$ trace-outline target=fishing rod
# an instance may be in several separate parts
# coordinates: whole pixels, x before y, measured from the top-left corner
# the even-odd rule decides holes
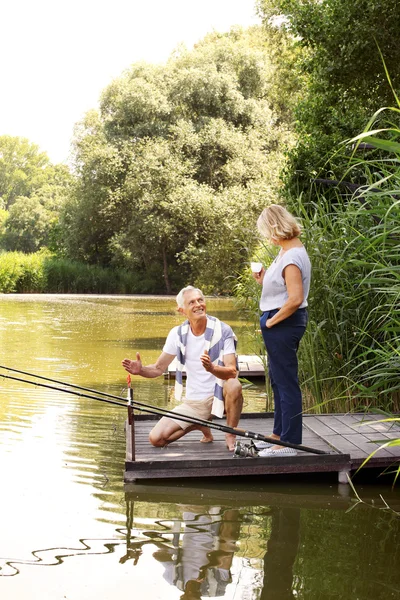
[[[72,388],[104,396],[115,400],[107,403],[119,405],[126,408],[127,404],[122,404],[114,401],[117,400],[125,400],[124,398],[101,391],[84,387],[39,375],[0,365],[1,369],[26,375],[35,378],[40,379]],[[141,407],[150,409],[155,414],[176,417],[178,415],[182,420],[191,423],[191,417],[160,407],[156,407],[144,403],[135,401],[135,409]],[[6,378],[47,388],[68,393],[73,393],[64,389],[33,382],[20,378],[16,378],[4,375],[0,373],[0,376]],[[128,385],[128,406],[133,406],[133,392],[131,385],[130,375],[129,374],[127,379]],[[193,417],[199,425],[209,426],[209,421],[197,417]],[[96,398],[79,393],[74,393],[77,396],[90,398],[105,402],[107,400],[100,398]],[[155,409],[160,412],[154,412]]]
[[[101,391],[46,377],[36,374],[0,365],[0,369],[4,369],[13,372],[26,375],[33,378],[40,379],[68,387],[81,390],[110,398],[114,400],[125,400],[124,398]],[[153,414],[159,414],[162,412],[164,416],[176,418],[177,415],[183,420],[190,423],[192,417],[188,417],[179,413],[160,407],[155,407],[142,402],[136,402],[139,406],[153,410],[159,410],[160,413],[157,412]],[[133,400],[133,391],[131,387],[131,379],[129,373],[127,378],[128,388],[128,404],[129,406]],[[210,421],[205,420],[198,417],[193,417],[199,425],[209,426]],[[50,386],[43,386],[43,383],[40,387],[48,387],[57,391],[61,391],[68,392],[68,390],[61,389]],[[33,385],[39,385],[41,384],[21,379],[14,378],[15,380],[30,383]],[[83,397],[85,397],[84,394],[74,394]],[[117,403],[125,408],[127,405]],[[98,398],[94,398],[100,401],[103,399]],[[5,376],[0,374],[1,377],[7,377]]]
[[[116,402],[116,400],[124,400],[122,397],[112,396],[115,400],[110,400],[105,398],[101,398],[88,394],[60,388],[47,384],[31,381],[0,373],[0,377],[11,380],[30,384],[36,387],[41,387],[55,391],[59,391],[77,396],[82,398],[86,398],[96,400],[124,408],[134,408],[152,414],[166,416],[181,420],[193,424],[210,427],[215,429],[219,429],[223,431],[229,429],[228,433],[234,433],[234,428],[217,424],[197,417],[189,417],[180,413],[171,411],[167,409],[145,405],[139,402],[135,401],[129,392],[129,396],[127,403]],[[253,434],[257,436],[262,434]]]
[[[59,380],[46,377],[36,374],[12,368],[6,366],[0,365],[0,369],[2,369],[16,373],[25,375],[39,379],[66,386],[72,388],[78,389],[112,398],[123,399],[113,395],[101,391],[76,385],[77,384],[67,383]]]
[[[0,377],[48,389],[55,391],[59,391],[81,397],[95,400],[118,406],[123,408],[130,407],[141,411],[160,416],[160,415],[184,421],[189,423],[211,428],[227,433],[266,442],[273,444],[296,449],[315,454],[328,454],[328,452],[301,445],[274,439],[255,432],[250,431],[235,427],[231,427],[195,417],[188,417],[177,412],[170,411],[166,409],[149,405],[133,400],[132,390],[128,391],[128,404],[119,402],[126,399],[117,396],[87,388],[82,388],[79,386],[62,382],[30,373],[24,372],[24,374],[49,381],[53,381],[62,385],[76,388],[102,395],[107,396],[107,398],[102,398],[84,393],[57,387],[0,373]],[[15,372],[21,373],[23,372],[0,365],[0,368]]]

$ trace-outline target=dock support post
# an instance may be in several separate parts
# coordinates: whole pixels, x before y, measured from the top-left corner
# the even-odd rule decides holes
[[[340,484],[348,484],[349,482],[348,478],[350,477],[350,471],[348,470],[343,470],[338,472],[338,480]]]
[[[135,461],[135,427],[134,410],[132,406],[128,406],[128,411],[127,434],[127,459],[130,455],[130,461]]]

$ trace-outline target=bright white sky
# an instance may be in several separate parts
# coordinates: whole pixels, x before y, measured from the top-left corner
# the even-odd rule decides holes
[[[0,55],[0,135],[24,136],[47,152],[52,162],[62,162],[68,159],[74,124],[79,121],[87,110],[97,107],[100,94],[110,81],[133,63],[142,60],[149,62],[165,62],[173,50],[182,42],[189,48],[211,30],[224,32],[234,25],[248,26],[260,22],[255,13],[255,0],[71,0],[64,2],[53,0],[10,0],[3,3],[1,18]]]

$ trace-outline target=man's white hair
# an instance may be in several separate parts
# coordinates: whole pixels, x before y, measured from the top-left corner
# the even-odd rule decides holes
[[[179,308],[183,308],[184,302],[184,296],[186,292],[191,291],[196,291],[200,293],[203,297],[204,299],[204,295],[200,289],[190,285],[186,287],[185,287],[177,294],[176,299],[177,304]]]

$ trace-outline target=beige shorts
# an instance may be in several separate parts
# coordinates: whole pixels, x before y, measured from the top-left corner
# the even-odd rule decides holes
[[[214,396],[211,396],[203,400],[193,400],[185,399],[183,403],[175,407],[172,411],[188,417],[193,417],[205,420],[210,420],[211,412]],[[184,430],[191,426],[192,423],[169,417],[180,426]]]

